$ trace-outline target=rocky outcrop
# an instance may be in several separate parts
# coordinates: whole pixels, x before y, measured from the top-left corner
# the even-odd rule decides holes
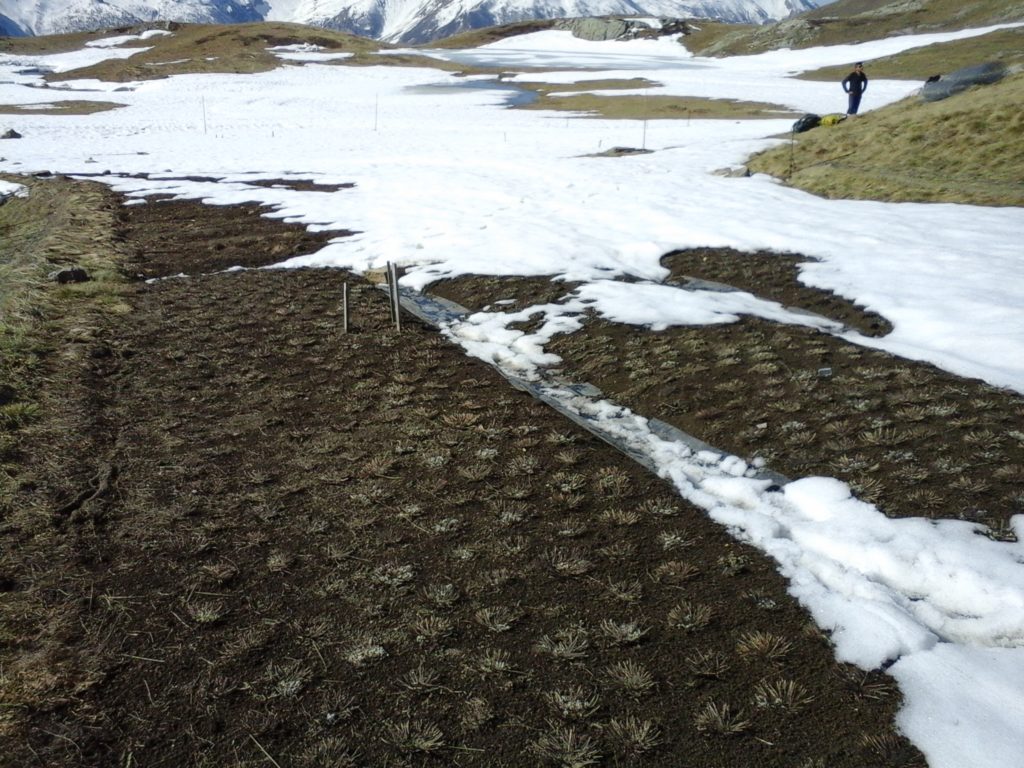
[[[649,38],[675,34],[687,34],[691,29],[685,20],[661,18],[652,24],[650,20],[614,18],[575,18],[557,21],[554,28],[569,31],[576,37],[587,40],[598,41],[626,39]]]

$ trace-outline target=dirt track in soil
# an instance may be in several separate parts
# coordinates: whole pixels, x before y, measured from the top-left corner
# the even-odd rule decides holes
[[[21,515],[4,521],[7,609],[21,608],[2,649],[7,689],[20,703],[2,724],[9,739],[4,764],[24,766],[378,766],[419,765],[856,766],[921,766],[921,756],[892,730],[899,695],[887,677],[840,665],[765,557],[734,541],[660,481],[507,384],[498,375],[411,320],[399,335],[390,326],[384,294],[341,271],[291,270],[216,271],[229,263],[256,266],[315,245],[303,231],[259,218],[252,209],[160,202],[121,210],[128,273],[191,275],[136,285],[127,321],[94,329],[51,390],[47,417],[26,450]],[[345,280],[352,284],[353,329],[342,333],[338,300]]]

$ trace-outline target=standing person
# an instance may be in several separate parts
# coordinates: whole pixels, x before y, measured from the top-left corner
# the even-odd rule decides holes
[[[854,66],[853,70],[842,82],[843,89],[848,94],[849,100],[847,115],[856,115],[858,111],[862,95],[867,87],[868,79],[863,70],[863,63],[857,62]]]

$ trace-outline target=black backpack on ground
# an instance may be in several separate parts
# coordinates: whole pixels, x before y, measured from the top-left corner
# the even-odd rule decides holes
[[[808,113],[804,115],[793,124],[792,131],[795,133],[801,133],[816,127],[820,124],[821,117],[815,114]]]

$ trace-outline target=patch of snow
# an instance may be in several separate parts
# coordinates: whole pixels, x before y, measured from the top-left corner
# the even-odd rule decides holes
[[[0,201],[10,197],[28,197],[28,189],[24,186],[16,183],[5,181],[0,178]]]

